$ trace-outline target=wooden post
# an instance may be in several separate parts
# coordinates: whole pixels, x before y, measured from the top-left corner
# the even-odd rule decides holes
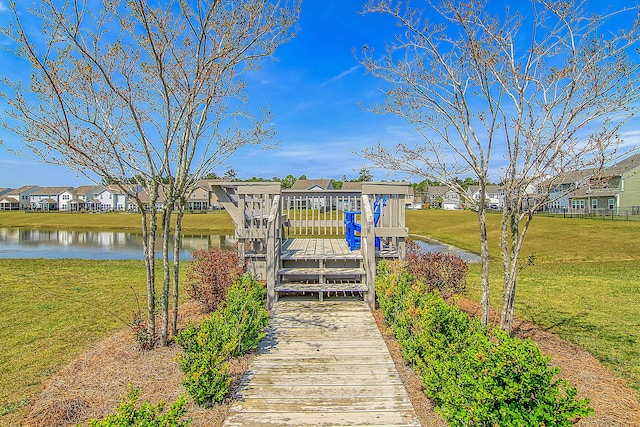
[[[280,224],[279,224],[281,216],[280,211],[280,195],[275,195],[270,210],[267,224],[266,259],[267,305],[269,310],[273,307],[276,299],[275,285],[277,280],[277,274],[281,243],[281,236],[279,236]]]
[[[361,205],[362,218],[361,235],[361,249],[364,261],[367,290],[366,301],[372,310],[375,309],[375,285],[376,267],[375,244],[375,238],[373,214],[371,204],[368,195],[363,194]]]

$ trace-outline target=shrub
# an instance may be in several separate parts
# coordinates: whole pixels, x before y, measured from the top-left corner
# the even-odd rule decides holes
[[[208,312],[215,310],[219,303],[223,301],[229,288],[244,273],[244,267],[237,252],[236,251],[213,248],[214,249],[194,251],[192,254],[192,261],[187,276],[186,291],[192,298],[201,303],[205,311]]]
[[[228,393],[231,379],[228,373],[229,359],[246,353],[255,349],[264,335],[263,331],[268,321],[268,313],[265,302],[266,288],[253,277],[243,276],[228,290],[225,300],[197,327],[191,322],[176,336],[176,341],[184,350],[179,362],[185,375],[184,386],[198,405],[221,402]]]
[[[140,389],[130,385],[128,393],[123,397],[118,406],[115,414],[109,415],[101,420],[89,420],[88,427],[187,427],[191,426],[191,418],[185,418],[187,398],[185,396],[181,396],[169,407],[168,411],[164,412],[165,405],[164,401],[152,406],[148,401],[136,408],[140,393]]]
[[[388,263],[380,263],[376,283],[377,294],[381,309],[399,341],[404,357],[411,361],[425,385],[425,392],[435,403],[437,409],[450,426],[571,426],[575,417],[588,415],[593,412],[587,399],[576,400],[577,391],[565,381],[557,378],[560,369],[549,366],[549,358],[543,355],[533,342],[510,337],[501,330],[488,330],[476,319],[471,318],[456,307],[448,305],[439,294],[427,291],[427,286],[416,280],[406,271],[393,273]]]
[[[445,299],[457,294],[463,294],[466,290],[466,277],[468,270],[466,262],[456,255],[442,252],[422,252],[419,247],[415,242],[410,242],[407,246],[407,251],[405,260],[408,272],[413,275],[415,279],[427,284],[429,292],[437,290]]]
[[[154,349],[157,343],[157,338],[152,336],[149,332],[147,326],[147,322],[139,312],[133,312],[132,315],[131,327],[135,337],[136,342],[139,348],[144,351],[148,351]]]

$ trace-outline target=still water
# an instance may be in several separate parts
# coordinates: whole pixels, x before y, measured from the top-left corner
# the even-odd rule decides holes
[[[142,248],[142,235],[128,232],[115,232],[89,231],[85,232],[65,230],[46,230],[19,228],[0,228],[0,258],[69,258],[114,260],[133,259],[143,259]],[[181,250],[182,257],[189,258],[194,250],[213,248],[233,248],[236,243],[234,236],[216,235],[184,235]],[[161,241],[157,241],[156,257],[161,258]]]
[[[45,230],[21,228],[0,228],[0,258],[74,258],[98,260],[102,259],[106,260],[143,259],[142,248],[142,234],[126,232],[79,231],[61,230]],[[233,235],[184,235],[182,243],[181,256],[186,259],[190,259],[192,251],[212,248],[234,248],[237,241]],[[449,252],[457,255],[467,262],[479,262],[479,256],[433,240],[423,239],[413,239],[419,244],[424,252]],[[161,258],[161,241],[157,241],[156,257]]]

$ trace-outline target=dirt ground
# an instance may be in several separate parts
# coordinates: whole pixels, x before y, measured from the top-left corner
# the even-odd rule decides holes
[[[131,330],[127,329],[118,332],[99,343],[50,378],[42,394],[32,405],[23,425],[43,427],[74,426],[85,423],[92,418],[99,418],[113,412],[121,396],[127,393],[128,384],[132,383],[142,389],[141,399],[156,402],[160,400],[172,402],[181,394],[186,393],[181,383],[182,373],[176,361],[180,351],[179,347],[175,345],[149,352],[141,352],[136,348]],[[552,362],[561,368],[561,375],[577,388],[581,396],[590,398],[596,415],[577,422],[579,427],[623,427],[640,426],[640,400],[624,383],[588,353],[530,324],[518,322],[516,329],[519,336],[529,337],[539,345],[543,352],[552,357]],[[423,426],[447,426],[433,409],[433,404],[423,393],[419,378],[402,359],[397,343],[384,323],[380,312],[376,311],[374,315]],[[227,399],[226,403],[207,409],[200,408],[190,403],[188,414],[193,420],[193,427],[210,427],[221,426],[229,410],[231,399]],[[250,355],[233,362],[232,370],[238,383],[254,356]],[[201,316],[198,304],[190,303],[183,306],[181,312],[181,323]],[[479,310],[478,304],[468,300],[460,300],[459,305],[466,311],[475,315]]]

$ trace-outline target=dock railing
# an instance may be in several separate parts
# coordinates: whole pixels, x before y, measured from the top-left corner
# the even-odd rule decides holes
[[[361,203],[361,192],[357,191],[335,190],[314,190],[308,191],[282,190],[282,208],[287,218],[286,225],[286,232],[288,237],[322,236],[327,237],[339,237],[345,235],[345,211],[356,211],[360,209]]]

